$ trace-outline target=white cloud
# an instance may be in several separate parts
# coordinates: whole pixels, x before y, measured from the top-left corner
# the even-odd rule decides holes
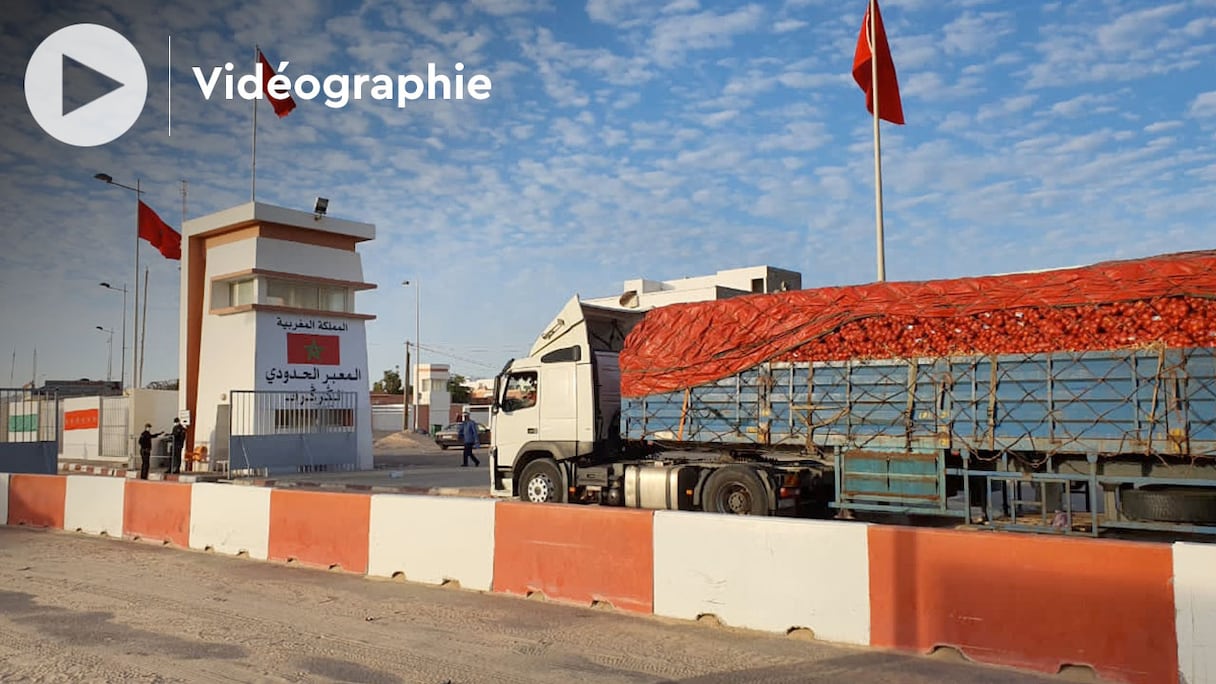
[[[1200,94],[1195,97],[1188,109],[1188,115],[1194,118],[1204,119],[1211,122],[1216,116],[1216,91],[1209,91]]]
[[[724,15],[708,11],[692,15],[662,18],[654,26],[649,43],[657,63],[669,65],[681,58],[686,52],[726,46],[737,35],[752,31],[759,27],[764,13],[760,5],[750,4]]]
[[[1174,120],[1176,121],[1165,121],[1155,122],[1144,127],[1144,131],[1151,134],[1161,133],[1181,127],[1184,123]]]
[[[786,19],[775,22],[773,25],[773,31],[776,33],[786,33],[798,30],[805,27],[809,24],[804,21],[796,19]]]

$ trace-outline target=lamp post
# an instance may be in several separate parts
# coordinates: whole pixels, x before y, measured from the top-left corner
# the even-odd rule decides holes
[[[98,284],[104,288],[117,292],[121,291],[123,296],[122,329],[121,340],[120,387],[120,391],[125,390],[125,369],[127,345],[126,339],[127,286],[124,282],[122,289],[115,288],[109,282],[102,282]]]
[[[107,373],[106,378],[109,383],[112,379],[112,363],[113,329],[107,329],[100,325],[94,327],[98,330],[108,334],[108,345],[107,368]]]
[[[420,370],[421,360],[420,327],[420,281],[416,279],[414,281],[406,280],[402,282],[403,286],[413,286],[416,294],[415,311],[415,353],[413,362],[418,372],[414,372],[414,381],[416,386],[413,393],[413,431],[418,431],[418,412],[421,394]],[[407,345],[407,364],[409,363],[408,354],[408,342]]]
[[[94,178],[107,184],[134,192],[137,199],[135,242],[135,257],[134,320],[132,355],[132,388],[139,389],[141,380],[138,359],[138,352],[140,348],[138,330],[139,332],[139,240],[138,211],[139,205],[142,201],[140,179],[136,179],[135,187],[116,182],[110,175],[103,173],[96,173]],[[125,299],[124,301],[124,317],[125,315]]]

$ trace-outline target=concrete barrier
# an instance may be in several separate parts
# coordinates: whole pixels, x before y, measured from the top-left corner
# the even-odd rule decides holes
[[[344,570],[361,574],[367,572],[370,508],[371,495],[365,494],[339,493],[285,490],[271,490],[268,555],[270,560],[290,561],[321,568],[339,567]]]
[[[438,584],[451,579],[459,582],[462,588],[489,591],[492,587],[495,552],[495,502],[487,499],[376,494],[371,497],[370,543],[368,575],[390,578],[400,571],[408,581]]]
[[[125,481],[117,478],[82,475],[67,475],[63,526],[65,530],[73,530],[91,534],[105,534],[121,538],[123,530]]]
[[[8,509],[9,487],[9,473],[0,473],[0,525],[8,525]]]
[[[189,547],[192,486],[187,484],[130,479],[125,482],[126,487],[123,508],[123,535],[130,538],[174,544],[181,547]]]
[[[866,526],[862,524],[715,515],[659,511],[654,518],[654,612],[658,615],[693,620],[710,613],[729,626],[783,633],[795,628],[809,628],[818,639],[862,645],[870,644],[869,564]]]
[[[1178,646],[1178,659],[1181,681],[1187,684],[1216,684],[1216,545],[1176,543],[1173,548],[1174,586],[1175,605],[1177,610],[1176,626]]]
[[[927,652],[940,645],[955,647],[975,661],[1054,673],[1066,665],[1086,665],[1108,681],[1153,683],[1175,681],[1178,671],[1170,545],[1041,536],[1015,533],[992,533],[872,526],[868,529],[870,564],[871,642],[876,646]]]
[[[211,549],[220,553],[237,554],[244,552],[254,559],[268,560],[269,521],[271,490],[260,488],[211,483],[194,483],[191,494],[189,546],[196,549]]]
[[[493,591],[522,595],[540,591],[549,599],[588,604],[605,601],[617,609],[647,613],[653,610],[653,513],[649,511],[511,502],[499,502],[495,512]]]
[[[14,474],[9,476],[8,525],[21,525],[59,529],[63,528],[66,491],[66,478],[58,475]]]

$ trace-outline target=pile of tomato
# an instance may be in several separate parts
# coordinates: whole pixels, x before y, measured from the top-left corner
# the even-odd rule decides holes
[[[875,358],[1040,353],[1059,351],[1089,351],[1141,348],[1164,344],[1169,347],[1216,347],[1216,300],[1191,297],[1168,297],[1155,299],[1064,307],[1017,307],[955,317],[877,316],[853,320],[793,350],[783,361],[818,361]]]

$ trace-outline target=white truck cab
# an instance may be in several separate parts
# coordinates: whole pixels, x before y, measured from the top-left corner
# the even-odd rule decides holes
[[[569,487],[567,469],[559,464],[613,449],[619,442],[620,396],[617,357],[628,331],[642,318],[642,313],[583,304],[575,295],[537,339],[527,357],[510,361],[496,380],[492,422],[491,472],[493,494],[500,496],[517,496],[533,501],[564,501]],[[522,492],[515,483],[525,483]]]

